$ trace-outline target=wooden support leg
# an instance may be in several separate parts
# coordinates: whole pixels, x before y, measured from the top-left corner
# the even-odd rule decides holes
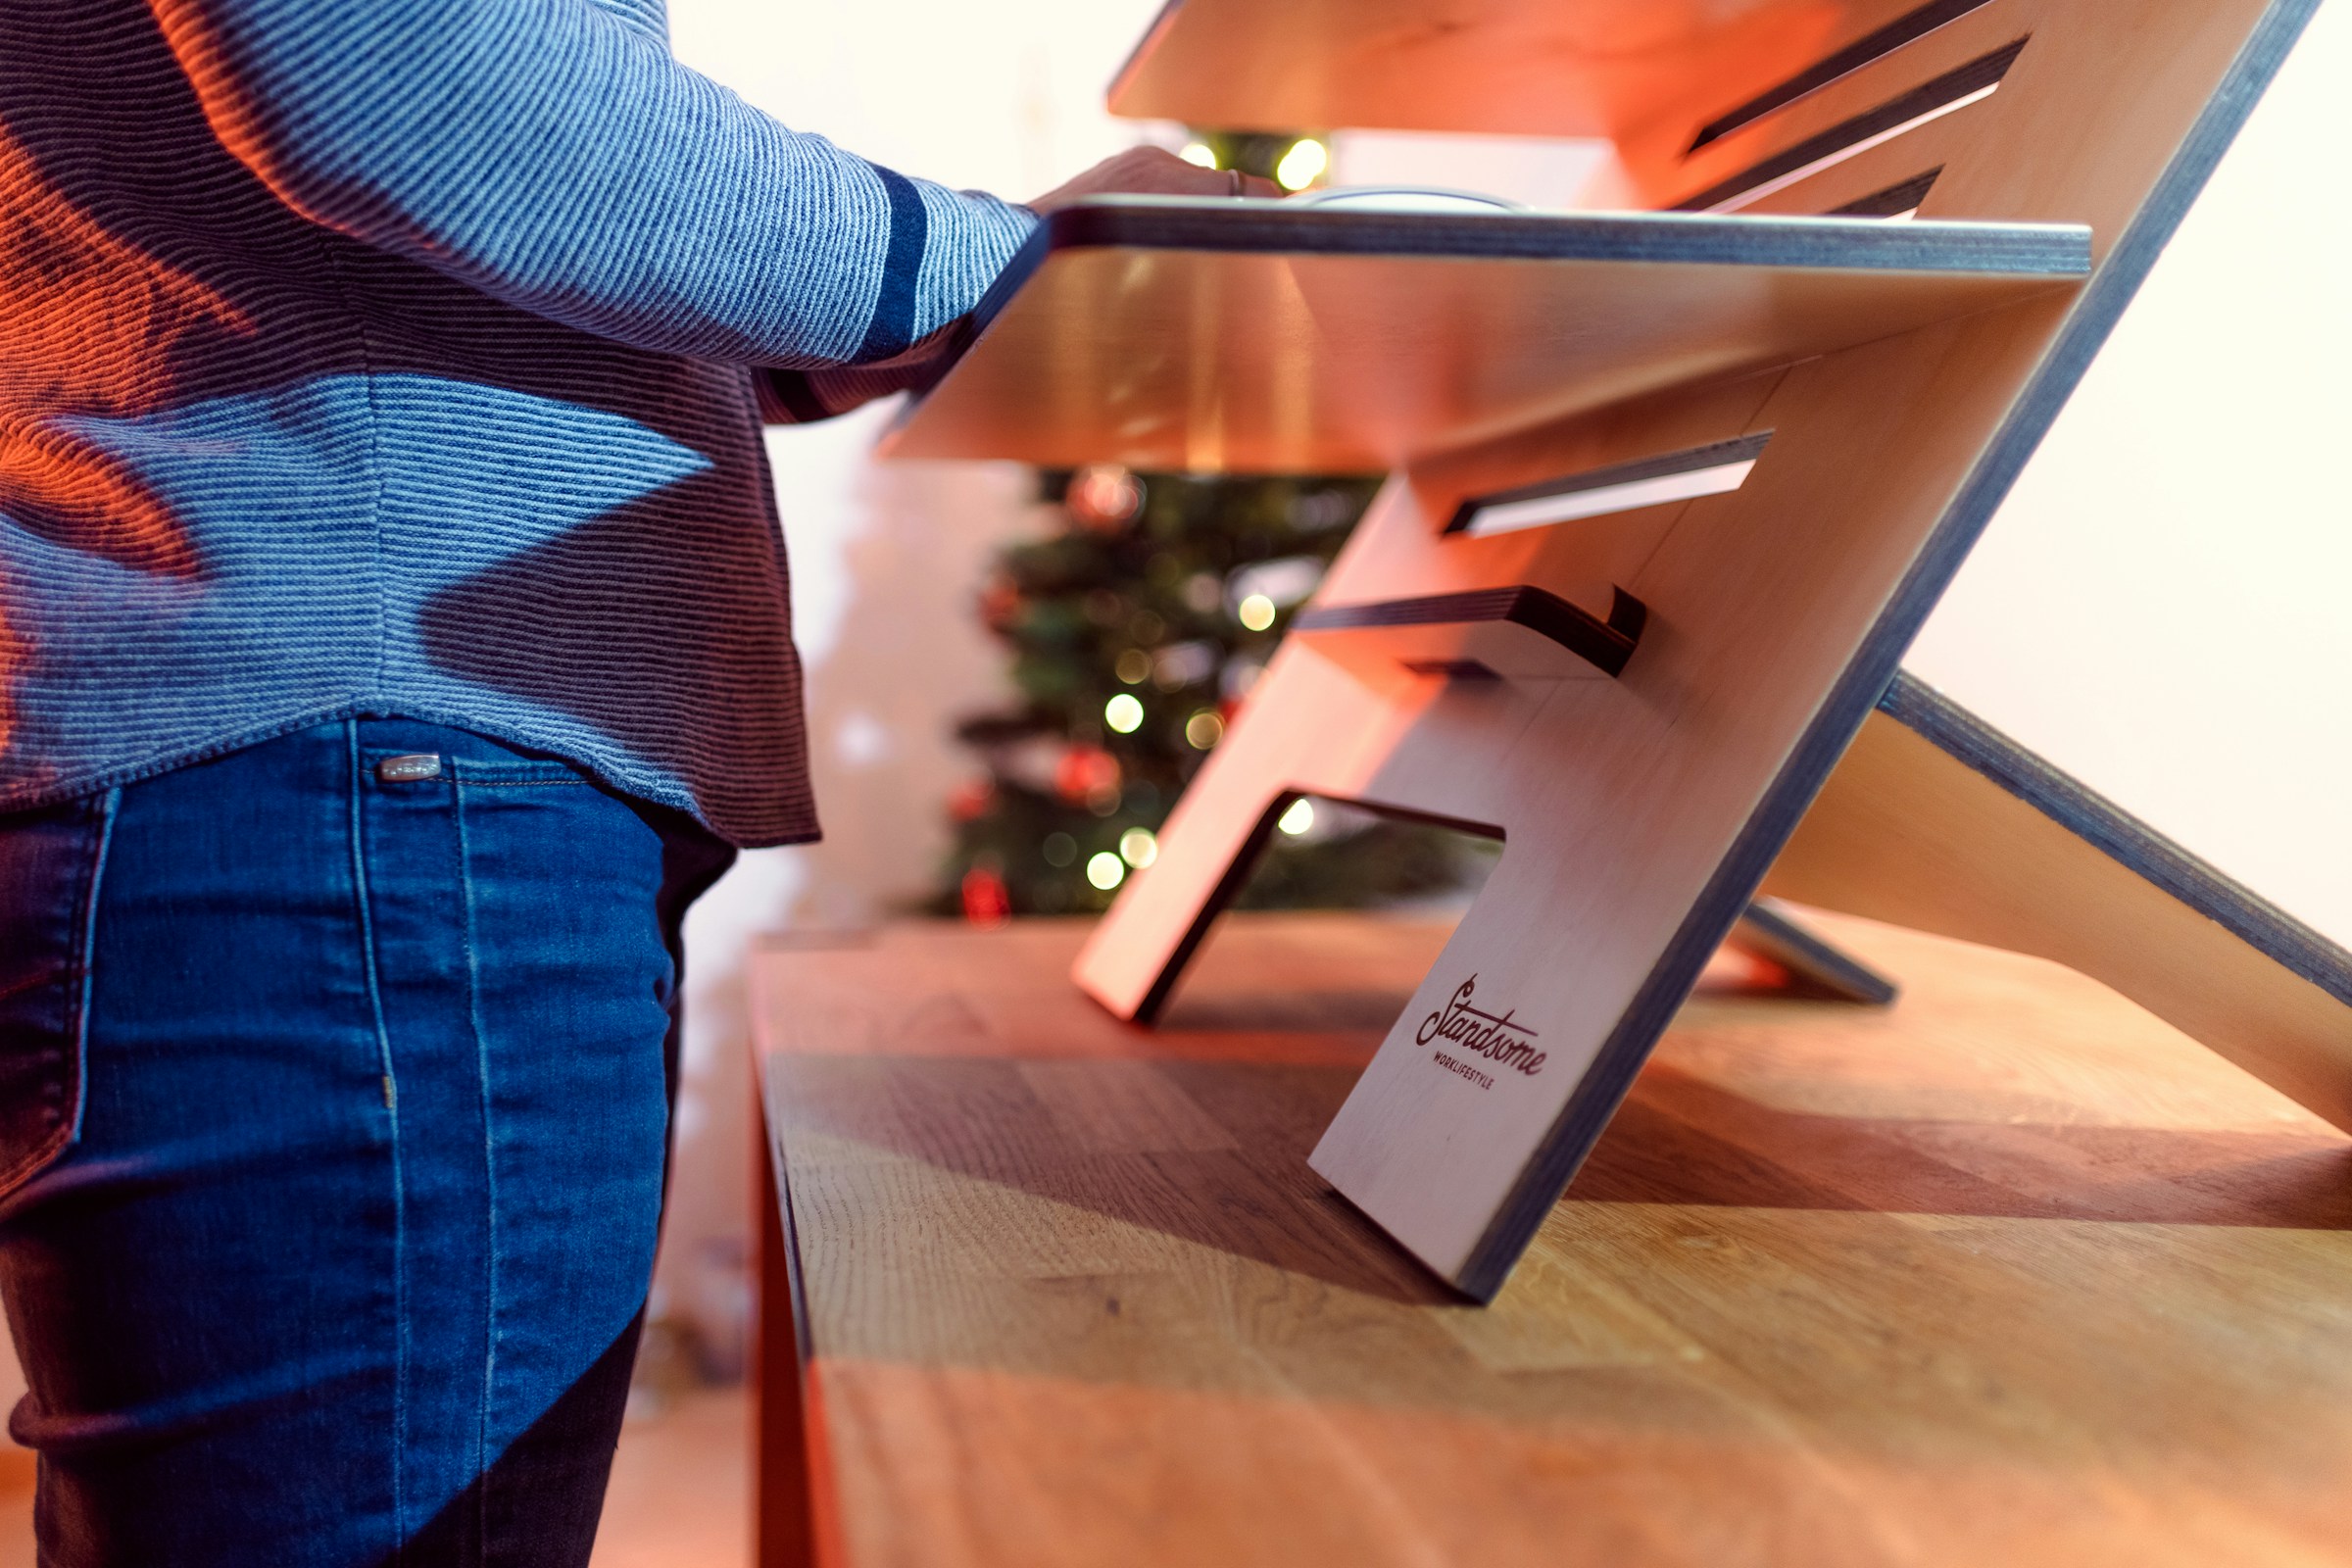
[[[1166,1000],[1179,974],[1219,911],[1238,893],[1287,801],[1301,793],[1358,799],[1371,769],[1387,756],[1395,735],[1409,726],[1442,682],[1401,683],[1396,691],[1374,686],[1308,649],[1286,645],[1270,664],[1238,721],[1192,783],[1162,831],[1160,854],[1149,871],[1133,879],[1083,949],[1073,972],[1078,985],[1118,1016],[1148,1023]]]
[[[1809,997],[1834,999],[1872,1005],[1889,1005],[1898,994],[1895,983],[1830,943],[1792,917],[1771,900],[1750,903],[1728,943],[1787,970],[1795,992]]]
[[[2056,960],[2104,982],[2339,1127],[2352,1128],[2352,958],[1909,677],[1901,677],[1857,738],[1766,879],[1766,890],[1809,903]]]

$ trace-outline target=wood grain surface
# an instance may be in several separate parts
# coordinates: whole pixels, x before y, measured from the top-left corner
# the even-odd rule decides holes
[[[2352,1563],[2352,1141],[2113,993],[2055,965],[1838,916],[1807,917],[1904,987],[1887,1010],[1754,996],[1712,970],[1506,1289],[1482,1309],[1438,1283],[1308,1172],[1304,1155],[1445,938],[1444,929],[1348,916],[1236,916],[1219,929],[1155,1034],[1118,1024],[1067,988],[1078,924],[889,927],[853,946],[766,953],[754,969],[765,1094],[798,1244],[819,1531],[765,1561],[945,1568],[1004,1564],[2300,1564]],[[771,1359],[793,1346],[789,1292],[770,1297]]]

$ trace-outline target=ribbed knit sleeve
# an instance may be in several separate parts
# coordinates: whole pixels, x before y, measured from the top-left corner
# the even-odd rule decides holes
[[[745,365],[811,367],[887,361],[971,309],[1037,221],[1024,208],[905,177],[777,122],[721,86],[676,63],[649,28],[582,0],[149,0],[220,140],[289,205],[318,223],[439,270],[514,306],[642,349]]]

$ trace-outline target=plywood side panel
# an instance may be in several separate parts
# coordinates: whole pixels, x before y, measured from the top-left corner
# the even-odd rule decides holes
[[[1562,683],[1495,773],[1507,844],[1500,861],[1315,1155],[1315,1167],[1446,1276],[1462,1278],[1493,1215],[1506,1207],[1525,1177],[1529,1152],[1546,1139],[1749,816],[1824,689],[1846,664],[2008,404],[2008,391],[2040,354],[2061,313],[2030,307],[1840,355],[1788,372],[1754,417],[1782,433],[1741,491],[1691,505],[1628,588],[1651,608],[1642,646],[1620,681]],[[1536,1075],[1463,1077],[1426,1030],[1469,982],[1485,1010],[1514,1015],[1547,1057]],[[1418,736],[1406,736],[1382,772],[1433,765]]]

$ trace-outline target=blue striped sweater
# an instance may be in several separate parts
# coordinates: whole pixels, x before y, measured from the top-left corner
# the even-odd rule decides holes
[[[818,416],[887,386],[975,302],[1035,222],[1025,209],[901,176],[782,126],[670,58],[662,0],[0,0],[0,810],[86,793],[337,716],[382,712],[451,723],[577,760],[621,791],[686,809],[745,846],[814,836],[784,569],[759,420]]]

